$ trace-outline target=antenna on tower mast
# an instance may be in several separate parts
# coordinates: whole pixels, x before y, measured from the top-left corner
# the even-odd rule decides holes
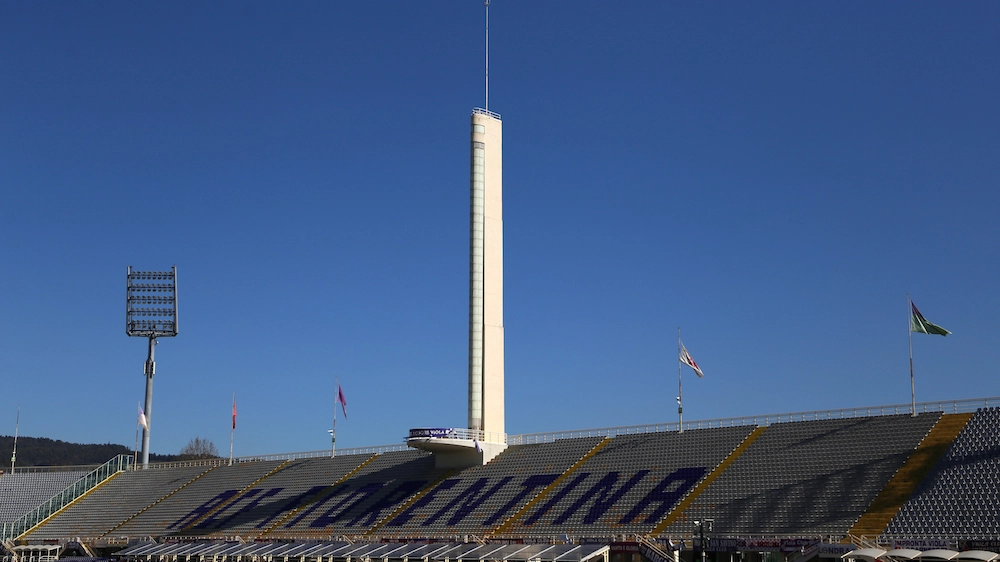
[[[486,15],[485,24],[486,31],[485,36],[485,108],[488,112],[489,106],[489,10],[490,0],[485,0],[484,2]]]

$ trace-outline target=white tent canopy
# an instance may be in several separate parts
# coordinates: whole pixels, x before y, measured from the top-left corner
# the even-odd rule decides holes
[[[922,551],[911,549],[893,549],[885,553],[885,557],[890,557],[897,560],[912,560],[918,558],[922,553]]]
[[[887,551],[876,548],[866,548],[862,549],[858,549],[847,553],[841,556],[842,559],[848,559],[865,560],[870,562],[875,560],[886,554]]]
[[[951,560],[960,554],[956,551],[944,549],[935,549],[922,552],[918,558],[922,560]]]
[[[992,562],[1000,558],[1000,554],[981,550],[970,550],[961,552],[952,560],[969,560],[983,562]]]

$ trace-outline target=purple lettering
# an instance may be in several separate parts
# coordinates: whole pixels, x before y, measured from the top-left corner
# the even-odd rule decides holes
[[[511,510],[533,491],[540,487],[544,487],[550,485],[559,476],[555,474],[545,474],[541,475],[535,475],[528,478],[521,484],[522,490],[509,502],[497,511],[490,517],[483,522],[483,526],[489,526],[495,524],[500,518]]]
[[[458,479],[449,479],[442,482],[423,496],[416,502],[390,521],[386,526],[393,527],[397,527],[402,526],[409,522],[413,517],[416,511],[424,507],[433,502],[439,492],[450,490],[462,480]]]
[[[583,520],[583,524],[591,524],[595,522],[628,491],[633,487],[650,471],[643,470],[638,472],[629,480],[620,486],[617,491],[612,491],[619,478],[619,472],[610,472],[583,495],[563,513],[552,522],[557,525],[564,523],[589,501],[593,498],[593,503]]]
[[[213,498],[199,506],[174,523],[167,527],[167,529],[179,528],[183,528],[192,523],[202,516],[237,494],[239,490],[228,490],[218,494]]]
[[[679,469],[667,476],[652,490],[627,514],[618,522],[622,524],[628,524],[641,515],[650,505],[658,504],[657,508],[643,521],[647,524],[654,524],[660,521],[669,511],[706,473],[707,469],[703,467],[689,467]]]

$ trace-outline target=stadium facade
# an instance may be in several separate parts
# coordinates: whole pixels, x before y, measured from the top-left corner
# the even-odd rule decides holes
[[[456,469],[437,467],[433,454],[402,445],[307,454],[239,458],[231,467],[224,459],[154,464],[144,471],[125,456],[79,478],[58,495],[69,479],[64,472],[30,471],[0,477],[3,540],[11,551],[81,544],[92,552],[116,552],[125,559],[154,561],[199,560],[235,562],[247,559],[270,560],[294,549],[303,562],[364,558],[441,560],[510,559],[533,553],[531,560],[587,560],[612,556],[690,557],[701,547],[717,556],[770,552],[797,559],[837,556],[860,547],[966,550],[1000,548],[1000,398],[919,404],[920,415],[910,416],[909,405],[891,406],[686,423],[684,433],[674,424],[510,437],[510,446],[485,465]],[[434,544],[444,556],[415,552]],[[35,505],[50,492],[58,498]]]

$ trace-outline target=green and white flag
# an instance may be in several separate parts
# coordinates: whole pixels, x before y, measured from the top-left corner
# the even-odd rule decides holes
[[[940,335],[945,336],[951,333],[951,332],[937,325],[926,320],[911,300],[911,331],[919,333]]]

